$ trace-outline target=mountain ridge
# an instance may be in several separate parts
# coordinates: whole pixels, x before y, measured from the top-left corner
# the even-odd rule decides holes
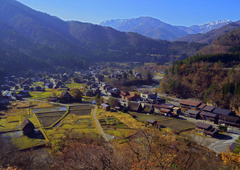
[[[189,27],[181,26],[175,26],[162,22],[162,21],[152,17],[147,16],[145,17],[141,17],[129,19],[125,19],[107,20],[100,23],[98,25],[111,27],[117,30],[127,32],[136,32],[149,37],[157,39],[170,40],[170,41],[175,39],[189,34],[204,33],[210,31],[214,29],[216,29],[233,22],[229,20],[225,20],[211,21],[204,24],[198,25],[193,25]]]

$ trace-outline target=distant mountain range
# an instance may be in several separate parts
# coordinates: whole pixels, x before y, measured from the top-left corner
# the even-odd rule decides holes
[[[68,21],[66,22],[54,16],[34,10],[26,6],[15,0],[0,0],[0,69],[3,68],[9,72],[15,69],[16,62],[20,66],[22,66],[20,70],[32,68],[47,68],[51,66],[59,66],[72,67],[76,66],[80,68],[86,67],[86,63],[100,61],[152,61],[150,62],[162,61],[166,62],[180,58],[182,59],[192,55],[205,46],[206,44],[179,42],[171,42],[149,38],[133,32],[129,33],[121,32],[109,27],[105,27],[88,23],[84,23],[76,21]],[[169,31],[176,28],[170,26],[166,28]],[[17,61],[15,56],[19,56]],[[22,56],[26,60],[21,60]]]
[[[128,19],[124,19],[108,20],[100,23],[101,26],[104,26],[111,27],[117,30],[127,32],[136,32],[143,35],[153,38],[158,39],[167,40],[171,41],[179,37],[181,37],[190,34],[205,33],[215,29],[217,29],[229,24],[233,22],[229,20],[221,20],[213,22],[209,22],[205,24],[201,25],[194,25],[189,27],[181,26],[174,26],[163,22],[157,19],[150,17],[140,17],[138,18]]]
[[[175,41],[182,41],[193,42],[204,43],[211,44],[213,40],[226,33],[232,30],[236,29],[240,27],[240,19],[239,21],[233,22],[218,29],[215,29],[206,33],[192,34],[187,35],[182,37],[180,37],[174,40]]]

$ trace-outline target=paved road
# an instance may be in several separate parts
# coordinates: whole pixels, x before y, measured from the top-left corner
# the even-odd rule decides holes
[[[238,139],[239,135],[233,134],[230,135],[232,136],[229,136],[217,142],[213,143],[209,146],[209,149],[211,149],[215,151],[217,153],[225,152],[230,145],[237,139]]]

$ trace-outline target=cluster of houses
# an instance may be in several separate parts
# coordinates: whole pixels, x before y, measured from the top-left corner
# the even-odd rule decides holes
[[[180,102],[180,106],[182,110],[186,110],[185,116],[190,117],[195,119],[206,120],[214,123],[215,124],[225,125],[229,126],[228,125],[236,127],[240,127],[240,117],[236,115],[236,113],[230,110],[226,109],[219,108],[212,106],[207,105],[203,103],[194,101],[187,100],[183,100],[181,101]],[[218,131],[212,127],[212,125],[200,122],[195,123],[196,131],[202,133],[206,135],[214,136],[218,134]]]
[[[212,122],[216,124],[223,124],[238,127],[240,127],[240,117],[235,115],[237,114],[231,110],[219,108],[213,106],[209,106],[203,103],[187,100],[183,100],[179,102],[182,109],[183,108],[187,110],[185,115],[192,118],[199,119],[207,120]]]

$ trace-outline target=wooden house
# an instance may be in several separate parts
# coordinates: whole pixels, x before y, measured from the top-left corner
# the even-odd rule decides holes
[[[154,108],[152,104],[142,103],[142,107],[144,112],[146,113],[150,113],[150,114],[154,112]]]
[[[200,112],[199,111],[191,110],[187,110],[186,112],[186,116],[197,119],[201,118],[200,117]]]
[[[161,112],[159,113],[165,116],[171,117],[172,116],[172,112],[168,109],[161,108],[159,111]]]
[[[141,112],[143,109],[141,105],[141,103],[136,102],[132,102],[130,101],[127,109],[130,111]]]
[[[26,118],[25,120],[24,118],[24,120],[20,126],[21,131],[23,131],[23,134],[26,135],[30,135],[34,133],[35,126],[34,125],[30,120]]]
[[[204,135],[208,135],[212,137],[216,137],[214,136],[218,135],[218,131],[214,128],[212,128],[212,125],[206,124],[201,122],[197,122],[195,125],[195,130],[200,133],[203,133]]]
[[[127,92],[121,91],[120,95],[122,99],[125,99],[126,96],[130,96],[130,93],[126,91]]]
[[[135,101],[139,99],[140,99],[140,95],[134,94],[132,95],[126,96],[125,99],[129,101]]]
[[[236,127],[240,127],[240,118],[236,116],[221,115],[219,115],[219,124],[223,124],[232,126]]]
[[[62,103],[66,102],[70,102],[73,101],[74,98],[72,96],[68,91],[63,91],[59,96],[57,100],[58,102],[62,102]]]
[[[201,119],[208,120],[215,123],[216,124],[218,124],[219,116],[219,115],[207,112],[201,111],[203,112],[200,112]]]
[[[193,110],[197,110],[198,106],[199,106],[202,104],[199,102],[187,100],[182,100],[181,99],[180,104],[181,109],[188,110],[188,109]]]

